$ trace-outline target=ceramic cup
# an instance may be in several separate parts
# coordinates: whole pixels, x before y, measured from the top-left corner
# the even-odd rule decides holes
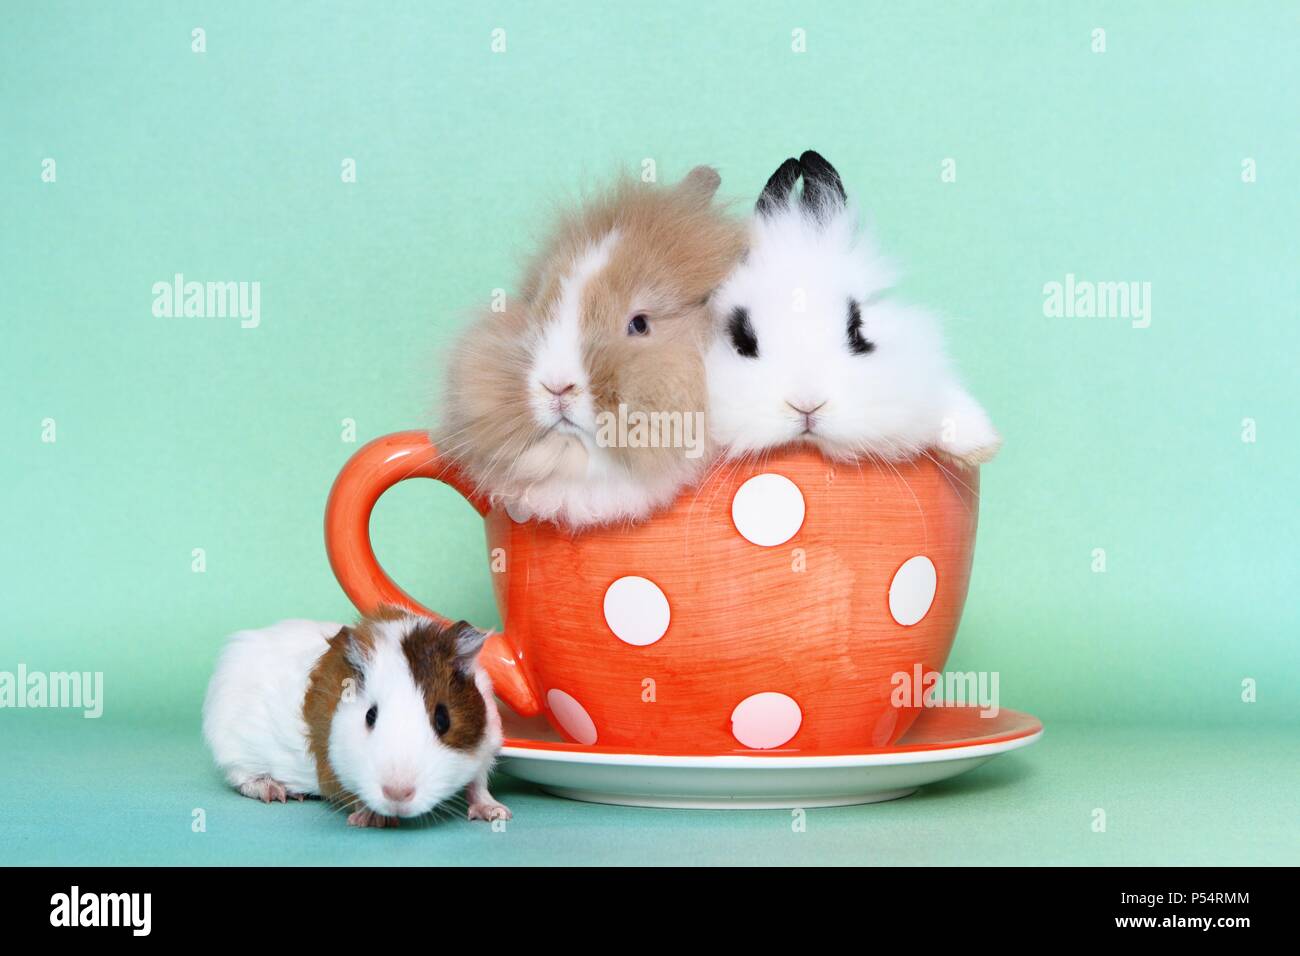
[[[473,493],[465,477],[444,463],[425,432],[411,431],[378,438],[357,452],[337,477],[326,510],[326,543],[332,567],[343,589],[363,613],[389,602],[440,618],[393,583],[377,562],[369,538],[370,511],[386,488],[417,476],[443,481],[460,491],[485,519],[491,577],[504,631],[490,636],[481,658],[501,699],[523,717],[542,713],[564,737],[580,744],[653,754],[838,753],[887,746],[903,735],[919,711],[915,675],[942,670],[953,641],[967,589],[976,526],[978,472],[941,468],[928,458],[908,464],[831,463],[812,450],[787,451],[758,462],[715,468],[701,486],[684,491],[670,508],[635,526],[569,531],[510,512]]]

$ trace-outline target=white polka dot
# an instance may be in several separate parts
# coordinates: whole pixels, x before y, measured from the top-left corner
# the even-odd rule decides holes
[[[749,478],[737,491],[732,501],[732,519],[739,533],[750,542],[765,547],[780,545],[791,539],[801,528],[805,514],[805,501],[797,485],[783,475],[768,473]]]
[[[591,745],[597,741],[597,731],[594,723],[585,709],[574,697],[559,689],[550,689],[547,694],[547,704],[554,717],[567,734],[580,744]]]
[[[895,574],[889,589],[889,605],[891,614],[897,623],[907,626],[915,624],[924,618],[931,606],[936,592],[937,576],[935,567],[929,558],[924,556],[914,556],[906,561]]]
[[[764,692],[750,696],[737,705],[731,716],[733,736],[744,746],[754,749],[769,749],[781,746],[793,738],[799,729],[802,719],[801,711],[796,701],[787,695],[774,692]]]
[[[662,638],[668,627],[670,619],[670,609],[668,601],[662,590],[650,580],[637,576],[625,576],[614,581],[605,592],[603,607],[604,617],[611,630],[620,640],[635,646],[650,645]]]
[[[506,510],[509,517],[516,523],[526,523],[531,519],[532,515],[530,509],[520,501],[515,500],[507,504]]]

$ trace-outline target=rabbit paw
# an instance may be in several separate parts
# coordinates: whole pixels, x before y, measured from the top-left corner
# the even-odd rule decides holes
[[[998,439],[991,444],[959,451],[940,446],[939,450],[943,459],[961,468],[967,469],[974,468],[991,460],[997,453],[1002,443]]]
[[[1000,449],[1002,441],[983,408],[964,390],[954,389],[949,398],[948,407],[941,421],[937,448],[945,458],[964,468],[971,468],[990,461]]]

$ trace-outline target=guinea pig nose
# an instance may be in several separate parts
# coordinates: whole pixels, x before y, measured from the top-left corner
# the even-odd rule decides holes
[[[386,799],[399,803],[404,803],[412,800],[415,794],[415,786],[408,784],[384,784],[382,787],[382,793]]]
[[[575,383],[570,383],[557,386],[552,384],[543,383],[543,387],[550,393],[557,396],[563,396],[573,391],[577,388]]]

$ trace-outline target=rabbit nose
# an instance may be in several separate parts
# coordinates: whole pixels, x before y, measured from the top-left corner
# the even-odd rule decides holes
[[[798,403],[787,401],[786,404],[800,414],[806,416],[811,415],[820,410],[828,402],[824,400],[819,403],[807,402]]]
[[[410,784],[393,784],[387,783],[382,786],[382,793],[386,799],[399,803],[409,802],[415,796],[415,787]]]
[[[570,383],[559,386],[543,383],[543,387],[551,394],[557,396],[564,396],[574,391],[577,387],[575,383]]]

